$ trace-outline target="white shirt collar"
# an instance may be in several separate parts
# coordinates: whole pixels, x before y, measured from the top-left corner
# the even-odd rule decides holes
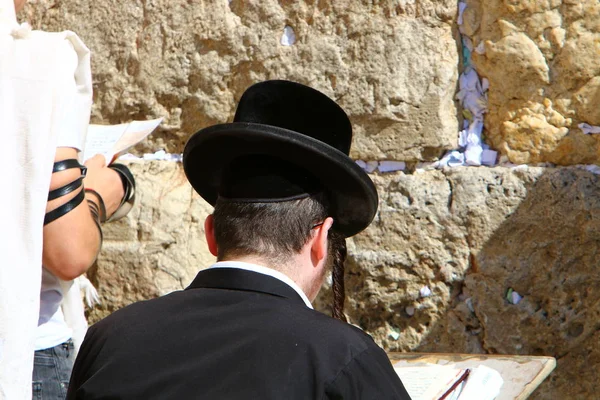
[[[298,293],[308,308],[313,309],[312,305],[306,295],[296,283],[286,275],[280,272],[270,268],[255,264],[238,261],[222,261],[216,263],[209,267],[209,269],[216,268],[235,268],[259,273],[273,277],[287,284]]]

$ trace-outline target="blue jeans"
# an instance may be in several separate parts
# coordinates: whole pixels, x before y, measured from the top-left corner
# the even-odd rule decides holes
[[[73,343],[70,339],[69,341],[49,349],[35,351],[32,388],[34,400],[64,400],[66,397],[69,381],[74,361],[74,348]]]

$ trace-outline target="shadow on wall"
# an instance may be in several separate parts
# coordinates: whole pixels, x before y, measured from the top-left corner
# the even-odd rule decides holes
[[[365,251],[358,245],[347,265],[348,314],[353,322],[369,332],[389,350],[398,351],[548,355],[558,358],[557,369],[531,398],[593,398],[600,388],[597,378],[600,367],[600,350],[597,345],[600,339],[600,275],[597,270],[600,247],[600,178],[592,173],[574,168],[543,169],[539,168],[461,168],[442,172],[451,189],[450,197],[445,210],[436,194],[435,186],[420,178],[428,190],[411,192],[412,200],[390,213],[390,193],[383,194],[380,218],[374,224],[382,236],[395,234],[397,243],[395,250],[371,242],[384,257],[375,262],[359,263]],[[396,219],[404,219],[405,231],[386,230],[382,215]],[[387,187],[396,190],[415,178],[402,174],[392,179]],[[516,304],[507,301],[506,294],[510,287],[524,297]],[[423,286],[431,287],[432,295],[425,298],[417,292]],[[424,222],[414,228],[415,216]],[[466,243],[467,254],[458,249]],[[425,231],[424,235],[416,234],[415,228]],[[428,245],[434,250],[429,252],[423,248]]]
[[[581,351],[592,343],[597,344],[600,325],[600,276],[598,272],[600,243],[600,179],[591,173],[569,168],[546,171],[529,190],[526,197],[515,211],[493,234],[478,253],[474,271],[465,277],[465,290],[472,295],[475,312],[483,328],[482,345],[489,353],[551,355],[558,359],[557,370],[533,398],[591,398],[598,392],[597,371],[600,366],[597,349],[591,352]],[[511,287],[524,297],[518,304],[510,304],[503,296]]]

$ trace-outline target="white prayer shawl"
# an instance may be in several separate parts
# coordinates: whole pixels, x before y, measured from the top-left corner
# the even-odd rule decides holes
[[[90,114],[92,89],[89,51],[73,32],[50,33],[32,31],[26,26],[19,26],[16,21],[13,0],[0,0],[0,142],[2,146],[2,193],[0,197],[0,399],[18,400],[31,398],[34,338],[39,312],[44,218],[58,131],[68,126],[86,131]]]

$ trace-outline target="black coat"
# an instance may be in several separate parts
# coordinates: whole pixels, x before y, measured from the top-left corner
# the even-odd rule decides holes
[[[410,399],[384,351],[375,344],[371,337],[356,328],[308,308],[297,293],[286,284],[270,276],[238,269],[217,268],[201,271],[188,288],[159,298],[134,304],[117,311],[90,328],[76,360],[67,399],[283,399],[287,400],[298,399]]]

